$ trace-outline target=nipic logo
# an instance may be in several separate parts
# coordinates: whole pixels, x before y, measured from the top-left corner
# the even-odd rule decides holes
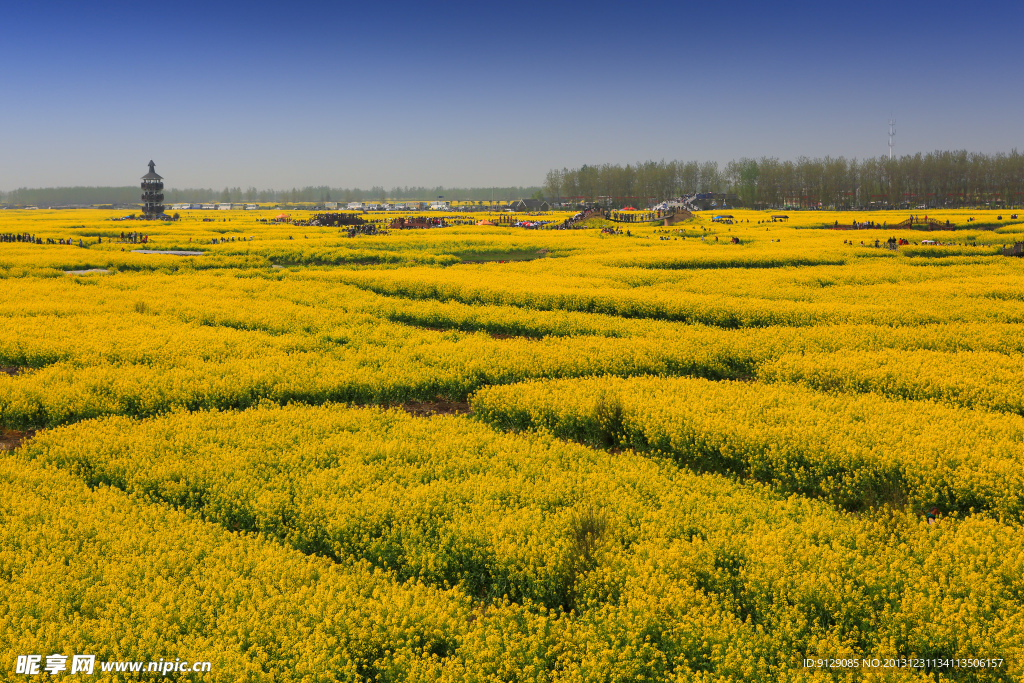
[[[41,666],[43,657],[39,655],[21,655],[17,657],[15,670],[15,674],[39,675],[43,670],[52,676],[68,670],[67,656],[59,654],[52,654],[45,657],[45,665]],[[95,655],[72,655],[71,660],[70,674],[93,674],[95,665]]]
[[[32,675],[39,674],[39,664],[41,660],[41,655],[21,655],[17,657],[16,669],[14,673],[23,674],[28,674]]]
[[[68,670],[68,657],[60,654],[53,654],[45,657],[45,665],[43,655],[18,655],[15,664],[15,674],[38,675],[45,672],[52,676],[63,673],[92,675],[96,668],[96,655],[73,655]],[[169,673],[204,672],[211,672],[211,662],[194,661],[182,661],[179,657],[173,660],[161,658],[157,661],[104,661],[99,663],[99,672],[155,673],[165,676]]]

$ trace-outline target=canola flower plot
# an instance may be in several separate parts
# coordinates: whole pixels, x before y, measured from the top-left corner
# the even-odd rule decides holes
[[[455,591],[441,592],[421,585],[403,584],[366,566],[340,567],[321,558],[309,557],[250,535],[234,534],[164,506],[141,502],[109,487],[90,488],[67,474],[5,456],[0,458],[0,541],[3,572],[0,576],[0,607],[5,625],[0,634],[6,672],[11,654],[44,654],[93,654],[96,658],[95,677],[111,680],[100,672],[100,662],[121,660],[148,662],[164,658],[211,662],[211,673],[184,679],[216,681],[345,681],[380,676],[382,680],[442,680],[443,662],[435,655],[452,651],[470,629],[473,612],[469,599]]]
[[[107,414],[152,415],[177,407],[246,408],[266,398],[280,403],[342,401],[361,403],[386,403],[443,398],[461,400],[483,385],[521,381],[533,377],[585,376],[601,372],[628,375],[655,373],[726,377],[738,372],[734,360],[723,353],[677,341],[671,350],[653,342],[631,350],[623,343],[609,355],[606,340],[589,336],[574,342],[567,350],[557,337],[549,340],[495,340],[484,334],[438,338],[437,333],[399,330],[391,344],[350,352],[328,348],[306,350],[280,349],[269,343],[261,354],[248,347],[249,355],[209,359],[190,357],[165,360],[92,364],[59,362],[13,376],[0,376],[0,420],[9,427],[23,429],[51,426]],[[254,335],[246,335],[245,341],[252,343]]]
[[[786,384],[720,382],[683,378],[600,378],[548,381],[482,389],[472,399],[473,412],[498,427],[547,429],[556,435],[598,445],[626,446],[666,456],[698,470],[728,472],[772,485],[784,492],[824,498],[853,511],[884,504],[909,504],[920,511],[932,504],[944,512],[989,511],[1018,523],[1024,515],[1024,421],[1020,417],[872,396],[828,395]]]
[[[917,349],[883,351],[786,354],[758,366],[758,377],[765,382],[792,382],[823,391],[868,392],[912,400],[945,402],[949,404],[1024,415],[1024,370],[1019,353],[1007,354],[988,351],[963,351],[956,352]]]
[[[491,264],[472,269],[461,267],[446,270],[443,277],[433,268],[346,271],[338,274],[344,282],[388,296],[478,304],[505,305],[537,310],[590,312],[629,318],[645,318],[703,324],[734,329],[767,326],[808,326],[834,324],[918,325],[961,322],[1021,323],[1024,319],[1024,306],[1019,298],[1006,296],[1007,283],[1019,277],[1019,262],[1001,257],[926,267],[888,251],[847,265],[770,268],[662,269],[610,267],[590,258],[565,259],[566,263],[541,261],[519,264]],[[726,250],[728,245],[698,248]]]
[[[52,425],[106,414],[151,415],[175,406],[245,408],[263,399],[312,402],[341,401],[389,403],[440,396],[461,399],[485,384],[513,382],[532,377],[580,376],[590,374],[691,374],[720,377],[755,371],[749,356],[752,344],[707,328],[686,329],[673,338],[650,335],[642,343],[595,334],[560,337],[496,339],[487,334],[429,330],[386,320],[395,315],[393,306],[351,287],[256,280],[203,276],[123,275],[90,279],[87,286],[68,280],[38,280],[7,299],[9,316],[19,322],[0,332],[0,365],[35,368],[16,377],[0,376],[0,420],[9,427],[27,428]],[[588,325],[586,318],[566,321],[560,331],[574,333],[568,325]],[[81,288],[85,286],[91,304],[80,303]],[[552,331],[549,316],[542,331]],[[493,320],[501,320],[501,311],[493,311]]]
[[[229,270],[228,272],[129,273],[73,278],[24,278],[0,293],[0,316],[11,322],[0,330],[0,366],[31,369],[16,376],[0,375],[0,423],[20,429],[54,425],[106,414],[151,415],[172,408],[246,408],[265,398],[277,401],[387,403],[444,397],[461,401],[478,388],[533,378],[597,375],[690,375],[717,379],[754,377],[798,381],[829,390],[870,391],[908,398],[936,398],[966,405],[1017,412],[1015,358],[1024,351],[1024,338],[1017,324],[966,322],[891,326],[856,324],[731,329],[650,319],[384,296],[338,282],[338,273],[314,271],[295,273]],[[868,382],[854,379],[868,372],[869,358],[887,359],[885,377]],[[938,378],[944,367],[960,367],[956,380]]]
[[[162,511],[168,504],[272,547],[274,539],[303,552],[330,557],[345,577],[370,564],[414,595],[446,602],[433,636],[447,643],[431,671],[440,675],[470,663],[483,663],[485,671],[510,665],[539,667],[528,679],[567,680],[658,678],[666,680],[808,680],[796,661],[830,651],[846,657],[905,651],[922,657],[980,651],[1010,657],[1022,651],[1024,636],[1017,627],[1024,555],[1015,552],[1017,531],[989,519],[948,519],[935,526],[907,514],[861,519],[801,497],[784,498],[713,475],[698,475],[634,453],[613,454],[536,435],[506,435],[464,417],[413,418],[401,412],[323,406],[261,407],[244,412],[176,413],[143,422],[114,417],[52,430],[34,439],[17,457],[66,470],[106,496],[118,488]],[[404,673],[393,664],[381,679],[398,681]],[[413,659],[417,650],[391,653],[392,658]],[[1009,680],[1010,668],[985,680]]]
[[[435,227],[393,230],[394,213],[368,213],[366,231],[316,225],[312,211],[185,211],[178,222],[122,221],[111,211],[0,211],[0,424],[3,446],[25,440],[19,451],[0,453],[0,620],[0,651],[20,653],[89,652],[109,661],[185,656],[213,662],[203,681],[697,681],[1024,681],[1023,505],[1024,261],[999,255],[1024,231],[1024,222],[997,211],[928,212],[955,230],[894,230],[908,212],[794,212],[781,224],[764,211],[731,210],[732,224],[707,211],[675,226],[613,223],[597,215],[563,230],[568,211],[539,215],[418,213]],[[803,666],[803,659],[1002,659],[1001,666],[859,670]],[[401,407],[421,414],[469,400],[470,416],[412,417]],[[194,256],[134,253],[139,250],[203,252]]]
[[[998,367],[1010,367],[1024,340],[1013,325],[952,324],[916,328],[861,325],[733,330],[652,320],[627,320],[605,315],[557,312],[389,298],[310,275],[274,279],[230,278],[209,274],[120,274],[114,277],[72,279],[31,279],[23,287],[0,294],[5,316],[16,323],[0,331],[0,365],[33,369],[14,377],[0,375],[0,418],[8,427],[33,428],[109,414],[152,415],[175,406],[245,408],[265,398],[277,401],[387,403],[443,397],[462,400],[479,387],[539,377],[657,374],[733,378],[770,374],[790,351],[842,356],[840,349],[930,348],[949,353],[968,345],[989,353]]]
[[[655,256],[626,258],[619,260],[606,259],[608,265],[629,268],[696,270],[731,268],[750,268],[755,269],[833,265],[845,265],[848,260],[840,256],[830,257],[794,257],[789,254],[780,253],[772,256],[747,254],[736,256],[725,254],[701,254],[703,258],[690,256],[666,257]]]

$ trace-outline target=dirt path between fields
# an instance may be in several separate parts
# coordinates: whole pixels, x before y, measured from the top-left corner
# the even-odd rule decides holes
[[[492,338],[501,340],[502,339],[512,339],[519,338],[531,340],[536,340],[540,338],[530,335],[507,333],[489,333]]]
[[[451,401],[444,399],[439,399],[432,401],[410,401],[397,405],[411,415],[419,417],[427,417],[433,415],[461,415],[468,414],[470,409],[467,401]]]
[[[20,446],[23,442],[35,436],[36,430],[31,430],[24,432],[13,430],[4,429],[0,428],[0,451],[4,451],[13,450]]]
[[[7,429],[0,426],[0,451],[14,450],[25,441],[35,435],[36,430],[22,431]],[[5,374],[11,377],[15,377],[27,371],[26,368],[15,366],[0,366],[0,374]]]

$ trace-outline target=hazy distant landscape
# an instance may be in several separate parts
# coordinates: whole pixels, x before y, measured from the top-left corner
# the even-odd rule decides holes
[[[738,159],[721,167],[715,162],[681,161],[594,165],[548,170],[542,186],[522,187],[468,188],[422,187],[372,187],[368,190],[319,186],[277,190],[231,187],[220,189],[164,189],[165,202],[306,203],[385,201],[506,201],[527,198],[545,199],[551,203],[581,204],[589,202],[618,207],[634,203],[650,206],[667,198],[706,192],[730,195],[734,206],[765,207],[836,208],[898,207],[923,204],[927,208],[1019,205],[1024,198],[1024,156],[1015,149],[1008,153],[986,154],[966,151],[934,152],[892,158],[847,159],[842,157],[802,158],[792,161],[770,157]],[[137,187],[24,188],[0,194],[0,201],[11,206],[41,205],[46,206],[111,204],[125,205],[139,203]]]

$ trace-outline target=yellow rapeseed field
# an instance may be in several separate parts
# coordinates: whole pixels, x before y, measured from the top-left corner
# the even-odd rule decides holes
[[[177,222],[123,220],[117,211],[0,210],[0,624],[3,671],[14,671],[16,656],[91,653],[100,661],[184,659],[212,664],[184,681],[1023,681],[1024,658],[1024,260],[999,253],[1024,235],[1024,223],[1005,211],[840,212],[719,210],[667,227],[642,211],[554,230],[573,214],[409,213],[448,222],[446,227],[391,228],[392,213],[366,213],[376,235],[308,223],[314,212],[263,208],[255,211],[183,211]],[[918,228],[896,227],[914,213]]]

